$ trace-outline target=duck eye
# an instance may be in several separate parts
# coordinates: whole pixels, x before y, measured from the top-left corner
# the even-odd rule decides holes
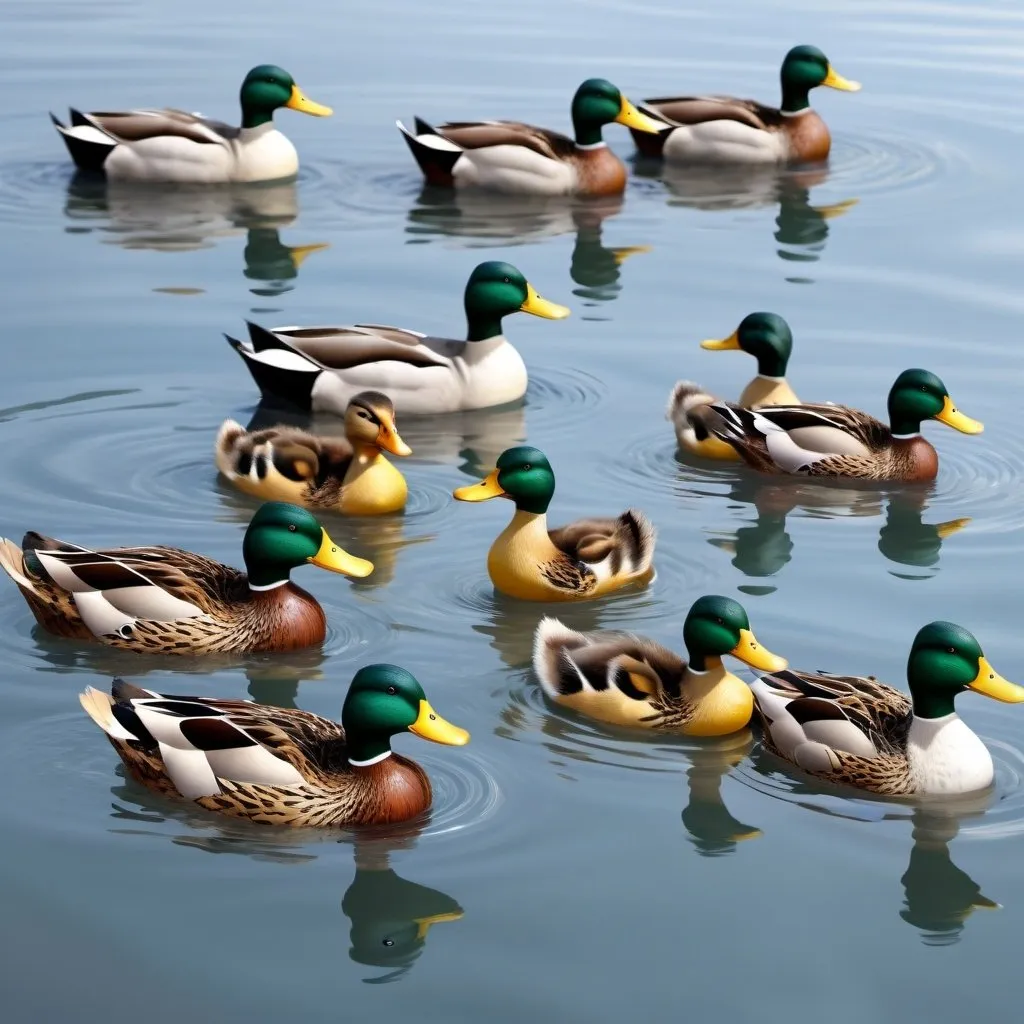
[[[387,693],[390,695],[394,695],[398,692],[395,686],[392,685],[387,688]]]
[[[288,528],[290,532],[296,532],[297,528],[295,524],[289,524]]]
[[[719,617],[716,620],[717,624],[722,625],[724,625],[724,621],[723,618]]]
[[[384,947],[390,947],[394,945],[394,940],[389,938],[385,938],[382,943]]]
[[[522,468],[524,472],[528,472],[532,470],[532,465],[530,464],[525,464]]]
[[[504,283],[510,283],[510,279],[507,275],[503,280]]]
[[[950,647],[947,652],[950,654],[954,654],[957,652],[956,651],[955,647]]]

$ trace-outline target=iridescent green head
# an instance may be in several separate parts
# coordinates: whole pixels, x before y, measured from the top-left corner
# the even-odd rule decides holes
[[[502,334],[502,318],[510,314],[521,311],[549,319],[561,319],[569,316],[569,309],[541,297],[518,269],[511,264],[499,261],[488,261],[478,265],[470,277],[465,289],[464,304],[467,320],[467,341],[483,341]]]
[[[260,65],[250,70],[242,84],[240,94],[243,128],[255,128],[271,121],[276,110],[285,107],[315,116],[330,116],[332,112],[330,108],[311,101],[304,95],[288,72],[274,65]]]
[[[792,48],[785,57],[780,72],[782,95],[781,109],[788,113],[796,113],[809,107],[809,91],[819,86],[826,86],[844,91],[858,91],[861,87],[859,83],[847,80],[834,71],[824,53],[818,48],[807,45],[800,45]]]
[[[703,672],[719,661],[723,655],[729,654],[762,671],[780,671],[786,667],[786,661],[759,645],[751,630],[745,609],[736,601],[725,596],[706,595],[694,602],[685,620],[683,630],[684,641],[690,657],[689,666],[691,671]]]
[[[932,418],[967,434],[982,433],[983,424],[961,413],[954,404],[945,385],[935,374],[923,369],[916,368],[903,371],[892,386],[888,398],[888,411],[891,431],[898,437],[909,437],[919,433],[922,420]]]
[[[731,335],[723,339],[709,339],[701,342],[701,348],[714,351],[741,350],[755,357],[758,363],[758,374],[771,377],[784,377],[792,349],[792,335],[788,324],[780,315],[767,312],[755,312],[747,315]]]
[[[291,570],[307,563],[350,576],[364,577],[373,571],[372,563],[349,554],[335,544],[316,518],[305,509],[292,504],[274,501],[263,504],[250,522],[243,541],[243,555],[251,589],[269,590],[288,582]]]
[[[605,125],[616,122],[640,131],[657,134],[665,125],[639,112],[617,87],[607,80],[595,78],[586,80],[577,89],[572,102],[572,116],[576,144],[582,146],[598,146],[602,141],[602,130]]]
[[[396,734],[407,731],[434,742],[451,745],[465,745],[469,740],[468,732],[451,724],[436,714],[427,700],[419,681],[405,669],[389,664],[375,664],[360,669],[353,678],[342,709],[342,724],[345,730],[349,761],[356,763],[382,759],[391,751],[390,738]]]
[[[908,660],[907,675],[915,716],[932,719],[944,717],[953,713],[955,697],[964,690],[971,689],[1003,702],[1015,703],[1024,702],[1024,688],[1007,681],[992,669],[975,637],[963,627],[950,622],[936,621],[924,626],[915,637]]]
[[[554,475],[546,456],[539,449],[528,446],[519,446],[505,450],[498,459],[496,468],[480,483],[456,489],[453,497],[463,501],[478,502],[497,497],[506,497],[513,500],[518,510],[540,515],[546,512],[555,490]]]

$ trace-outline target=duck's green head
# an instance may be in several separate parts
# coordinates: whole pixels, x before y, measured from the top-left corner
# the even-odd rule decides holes
[[[824,53],[814,46],[800,45],[792,48],[785,57],[781,69],[782,102],[781,109],[788,113],[796,113],[810,106],[808,95],[810,90],[819,86],[826,86],[844,91],[858,91],[861,87],[859,83],[847,80],[834,71]]]
[[[365,577],[374,570],[371,562],[352,556],[335,544],[316,518],[304,508],[288,503],[274,501],[263,504],[250,522],[243,541],[243,555],[251,589],[271,589],[287,582],[292,569],[310,563],[331,571],[355,577]]]
[[[788,666],[786,660],[760,646],[751,630],[745,609],[736,601],[725,596],[705,595],[693,603],[684,623],[684,641],[690,656],[689,667],[691,671],[704,672],[724,655],[729,654],[762,671],[780,671]]]
[[[969,689],[1004,702],[1013,703],[1024,702],[1024,688],[1008,681],[995,672],[984,656],[979,643],[967,629],[950,622],[937,621],[924,626],[916,635],[908,660],[907,677],[915,715],[922,718],[941,718],[953,713],[955,696]]]
[[[255,128],[272,120],[275,111],[283,107],[315,116],[331,116],[332,109],[314,102],[304,95],[288,72],[274,65],[260,65],[250,70],[241,86],[240,95],[243,128]]]
[[[983,424],[965,415],[958,410],[949,395],[946,386],[935,374],[923,369],[916,368],[903,371],[892,386],[888,398],[888,412],[892,433],[898,437],[913,436],[920,432],[921,421],[930,418],[935,419],[963,433],[976,434],[983,432]]]
[[[467,341],[483,341],[502,334],[502,317],[521,311],[549,319],[562,319],[570,315],[569,309],[541,297],[518,269],[508,263],[497,261],[488,261],[478,265],[470,277],[465,289],[464,304],[467,320]]]
[[[384,758],[391,751],[390,738],[398,733],[407,731],[437,743],[460,746],[468,743],[470,733],[449,723],[433,711],[418,680],[404,668],[388,664],[375,664],[360,669],[353,678],[342,709],[342,724],[345,729],[349,760],[357,764]]]
[[[476,502],[484,501],[497,497],[507,497],[514,501],[518,510],[540,515],[546,512],[555,490],[554,475],[546,456],[539,449],[528,446],[518,446],[504,451],[498,459],[496,468],[483,480],[476,484],[456,489],[453,496],[458,500]]]
[[[755,357],[758,362],[758,373],[764,376],[781,378],[785,376],[792,347],[792,335],[788,324],[780,315],[767,312],[755,312],[747,315],[731,335],[723,339],[709,339],[701,342],[701,348],[714,351],[741,350]]]
[[[596,146],[602,142],[602,130],[605,125],[615,122],[640,131],[655,134],[666,128],[664,124],[638,111],[616,86],[604,79],[595,78],[584,81],[577,90],[572,100],[572,116],[577,146]]]

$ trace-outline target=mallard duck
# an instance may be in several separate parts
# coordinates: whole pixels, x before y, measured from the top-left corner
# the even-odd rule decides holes
[[[717,401],[700,410],[701,421],[712,435],[730,444],[750,466],[765,473],[871,480],[926,482],[936,478],[939,458],[933,446],[920,435],[921,421],[931,417],[968,435],[981,433],[984,425],[958,411],[941,379],[924,369],[908,369],[899,375],[888,395],[889,426],[858,410],[838,405],[776,406],[755,411]]]
[[[247,365],[264,397],[271,402],[285,402],[304,411],[321,411],[343,416],[351,397],[369,387],[387,393],[398,412],[413,414],[445,413],[512,403],[526,394],[527,372],[521,357],[502,334],[502,319],[518,310],[549,319],[564,319],[570,310],[540,297],[518,269],[507,263],[490,260],[477,266],[466,285],[464,303],[467,321],[466,341],[430,337],[410,330],[371,324],[336,327],[282,327],[269,331],[249,322],[250,343],[225,336]]]
[[[454,490],[455,499],[476,503],[503,496],[516,502],[512,521],[490,547],[487,568],[495,589],[524,600],[557,601],[592,599],[650,576],[656,531],[644,513],[631,508],[617,518],[582,519],[549,531],[546,514],[555,489],[554,473],[544,453],[534,447],[522,446],[505,450],[497,460],[497,467],[481,482]]]
[[[640,114],[619,89],[605,79],[589,79],[581,84],[572,100],[573,139],[550,130],[512,121],[450,122],[434,127],[417,117],[413,133],[400,120],[396,123],[426,179],[430,185],[463,188],[479,188],[510,194],[604,196],[623,193],[627,176],[625,166],[602,139],[602,127],[615,121],[639,132],[659,133],[665,122]]]
[[[336,545],[315,517],[304,509],[282,502],[267,502],[253,516],[242,543],[247,573],[185,550],[161,546],[123,548],[95,551],[29,531],[20,546],[0,537],[0,565],[17,584],[41,627],[61,637],[99,641],[121,649],[150,654],[196,654],[291,650],[321,643],[326,633],[325,613],[313,596],[289,581],[290,570],[308,563],[349,576],[364,577],[373,571],[372,563],[349,554]]]
[[[432,796],[429,778],[418,764],[391,751],[390,738],[404,730],[438,743],[461,746],[469,742],[469,734],[438,716],[427,701],[420,683],[405,669],[380,663],[359,669],[352,681],[343,706],[341,724],[304,711],[231,699],[165,695],[116,680],[109,695],[89,686],[79,697],[84,709],[105,733],[134,780],[163,795],[193,801],[205,809],[264,824],[331,827],[388,823],[407,820],[430,808]]]
[[[758,364],[758,375],[743,389],[738,404],[750,408],[775,405],[799,405],[800,401],[784,378],[792,348],[792,335],[788,323],[775,313],[755,312],[746,316],[735,331],[725,339],[709,339],[701,342],[701,348],[713,351],[741,350],[756,357]],[[718,399],[691,381],[679,381],[670,395],[666,416],[674,425],[679,446],[692,454],[707,458],[736,461],[740,458],[733,446],[712,435],[704,422],[704,408]]]
[[[50,115],[78,169],[103,173],[110,180],[204,184],[268,181],[294,176],[300,167],[294,145],[273,126],[274,111],[283,107],[315,116],[331,116],[331,109],[307,99],[287,71],[270,64],[253,67],[242,83],[240,94],[242,123],[239,129],[197,114],[169,108],[85,113],[70,109],[70,127]]]
[[[221,425],[215,447],[217,469],[240,490],[264,499],[286,500],[316,509],[328,509],[351,515],[376,515],[404,509],[408,491],[404,477],[382,454],[383,450],[402,457],[412,452],[400,437],[395,426],[393,405],[388,397],[378,392],[368,391],[353,396],[345,413],[345,438],[325,438],[293,427],[279,426],[250,432],[230,418]]]
[[[938,621],[921,628],[914,640],[906,669],[911,697],[871,677],[842,676],[789,670],[765,676],[752,685],[756,706],[763,723],[765,748],[817,777],[886,795],[954,795],[984,789],[994,781],[992,757],[983,743],[956,714],[953,701],[967,688],[1008,703],[1024,702],[1024,688],[1009,682],[993,671],[975,637],[960,625]]]
[[[533,667],[549,700],[606,723],[700,736],[722,736],[747,726],[754,708],[750,687],[723,666],[722,655],[731,655],[764,672],[785,669],[786,661],[759,645],[750,629],[746,611],[735,599],[707,594],[694,602],[684,622],[683,635],[690,662],[650,639],[626,632],[576,632],[550,616],[541,620],[534,634]]]
[[[801,45],[789,50],[780,71],[782,93],[781,108],[772,108],[756,101],[724,96],[699,96],[647,99],[640,106],[640,110],[662,122],[658,135],[632,133],[638,149],[644,156],[661,157],[671,162],[807,163],[827,160],[831,146],[831,136],[825,122],[810,106],[809,93],[814,87],[825,86],[844,91],[859,91],[860,85],[837,74],[823,53],[814,46]]]

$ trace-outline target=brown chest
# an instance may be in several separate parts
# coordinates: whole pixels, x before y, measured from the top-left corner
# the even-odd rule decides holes
[[[248,649],[256,651],[282,651],[298,649],[322,643],[326,634],[326,617],[321,607],[314,597],[292,582],[268,591],[256,592],[243,613],[244,628],[252,633],[252,642]]]
[[[828,158],[831,145],[831,137],[827,125],[815,111],[809,110],[805,114],[795,117],[786,118],[785,129],[789,144],[791,159],[802,162],[821,162]]]
[[[606,145],[596,149],[578,151],[575,158],[577,167],[579,194],[596,196],[619,195],[625,190],[627,176],[625,165]]]
[[[896,479],[912,482],[930,482],[936,478],[938,470],[938,456],[933,446],[921,436],[905,440],[897,440],[893,441],[892,463],[895,471],[893,475]]]
[[[432,798],[430,782],[423,770],[413,762],[394,754],[375,764],[354,769],[361,798],[353,809],[353,823],[366,824],[381,824],[405,821],[422,813],[430,807]]]

